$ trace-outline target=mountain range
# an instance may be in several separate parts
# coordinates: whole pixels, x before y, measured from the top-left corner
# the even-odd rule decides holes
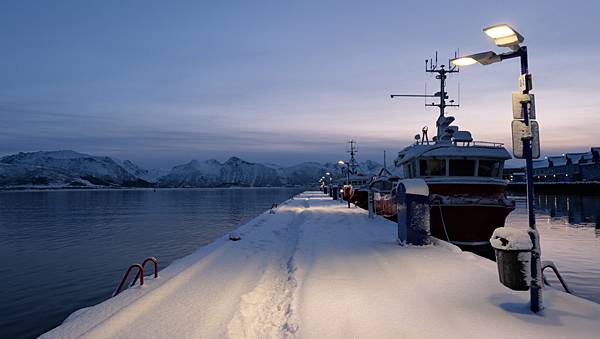
[[[342,170],[337,163],[328,163],[306,162],[291,166],[283,166],[249,162],[233,156],[223,163],[213,159],[204,161],[192,160],[188,163],[176,166],[169,171],[146,169],[128,160],[122,161],[105,156],[95,156],[68,150],[56,151],[22,152],[0,158],[0,188],[7,189],[46,188],[74,188],[169,187],[175,188],[182,187],[277,187],[314,186],[320,178],[327,172],[340,176]],[[366,174],[375,174],[382,166],[371,160],[359,163],[359,169]]]

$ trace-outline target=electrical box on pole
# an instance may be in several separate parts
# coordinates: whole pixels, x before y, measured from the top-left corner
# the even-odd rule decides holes
[[[512,100],[513,118],[516,119],[523,120],[524,118],[523,106],[526,104],[529,117],[529,119],[536,120],[535,101],[535,94],[524,94],[521,92],[512,92]]]
[[[529,126],[525,124],[525,122],[521,120],[513,120],[511,126],[512,130],[512,134],[513,152],[515,158],[524,160],[525,156],[523,139],[527,139],[531,140],[531,153],[533,159],[538,159],[540,156],[540,149],[539,126],[537,121],[531,120],[529,122]]]
[[[531,74],[521,74],[519,78],[519,87],[522,92],[527,92],[531,90],[532,90],[532,78]]]

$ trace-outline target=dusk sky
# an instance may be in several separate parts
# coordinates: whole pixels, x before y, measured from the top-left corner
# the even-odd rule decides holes
[[[440,61],[445,63],[457,48],[462,55],[491,50],[502,52],[481,32],[484,27],[498,23],[509,23],[525,36],[536,99],[543,155],[588,150],[590,146],[600,146],[600,94],[600,43],[599,32],[600,3],[593,1],[368,1],[103,1],[2,1],[0,7],[0,156],[21,151],[70,149],[86,153],[129,159],[148,167],[169,167],[191,160],[237,156],[250,161],[290,164],[306,161],[336,161],[345,157],[346,140],[353,137],[359,144],[359,160],[381,160],[384,148],[391,155],[410,143],[424,124],[433,132],[438,111],[424,108],[422,99],[389,99],[390,93],[414,93],[435,92],[436,81],[424,73],[424,61],[438,51]],[[476,140],[504,142],[510,150],[511,92],[518,89],[519,61],[508,60],[496,65],[462,67],[460,75],[449,78],[449,96],[457,100],[459,83],[461,108],[450,111],[460,128],[470,130]]]

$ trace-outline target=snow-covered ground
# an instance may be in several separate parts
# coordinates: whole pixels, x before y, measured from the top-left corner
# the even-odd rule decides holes
[[[365,211],[332,201],[320,192],[306,192],[280,205],[275,214],[265,213],[238,229],[242,240],[234,242],[224,237],[167,267],[158,279],[148,279],[144,287],[134,287],[96,306],[75,312],[60,326],[42,336],[48,338],[69,338],[81,336],[92,338],[119,337],[184,338],[246,337],[361,338],[459,338],[472,337],[504,338],[508,337],[529,338],[591,338],[600,335],[600,305],[553,289],[544,289],[545,311],[540,315],[529,313],[527,292],[514,292],[499,284],[494,263],[448,245],[417,247],[399,247],[395,241],[395,224],[381,218],[369,219]]]

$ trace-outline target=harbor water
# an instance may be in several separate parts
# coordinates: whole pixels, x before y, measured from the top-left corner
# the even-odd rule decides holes
[[[0,277],[0,338],[30,338],[35,337],[57,326],[73,311],[102,302],[110,297],[129,265],[155,255],[163,267],[205,245],[270,208],[273,203],[285,201],[303,189],[243,189],[174,189],[144,190],[107,190],[0,192]]]
[[[27,338],[34,337],[58,325],[74,310],[96,304],[110,297],[125,270],[131,263],[138,262],[149,256],[158,256],[162,267],[210,242],[268,209],[272,203],[283,201],[300,192],[300,189],[198,189],[120,190],[9,192],[0,192],[0,257],[4,260],[0,270],[0,338]],[[600,267],[596,264],[600,255],[600,197],[572,196],[538,196],[537,222],[542,238],[543,259],[554,261],[565,278],[577,295],[600,303]],[[507,225],[527,228],[527,217],[524,198],[517,197],[517,209],[508,218]],[[560,288],[549,272],[548,280]]]

